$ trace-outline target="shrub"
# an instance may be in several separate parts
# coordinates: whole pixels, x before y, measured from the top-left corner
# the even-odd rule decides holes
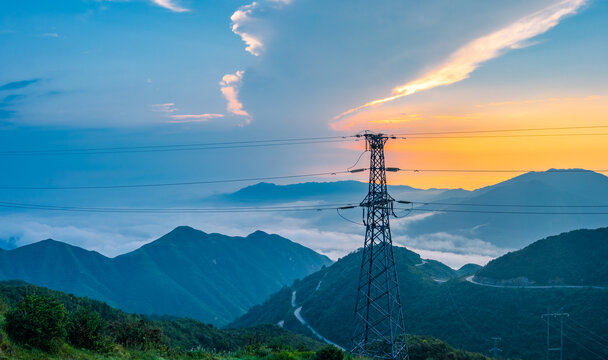
[[[8,311],[5,316],[6,321],[5,325],[7,334],[11,339],[17,343],[24,345],[38,348],[45,351],[56,350],[66,336],[66,321],[67,313],[64,306],[54,298],[40,295],[32,294],[25,297],[13,308]]]
[[[340,349],[334,346],[331,345],[318,350],[315,354],[314,360],[343,360],[344,356],[344,352]]]
[[[5,314],[8,310],[8,306],[3,300],[1,296],[0,298],[0,315],[1,315]],[[1,340],[0,342],[1,344]]]
[[[294,354],[292,352],[288,351],[281,351],[281,352],[274,354],[275,355],[270,358],[273,360],[294,360],[296,359]]]
[[[123,321],[115,321],[110,324],[110,332],[116,342],[126,347],[144,350],[152,348],[157,348],[162,344],[163,338],[163,333],[161,329],[141,319],[128,318]]]
[[[89,307],[80,307],[71,317],[68,326],[68,340],[73,346],[93,350],[102,350],[105,346],[103,339],[103,333],[104,323],[99,313],[93,310]]]

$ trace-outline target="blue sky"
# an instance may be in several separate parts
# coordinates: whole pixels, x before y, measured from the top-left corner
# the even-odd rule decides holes
[[[2,1],[0,15],[0,138],[1,150],[55,149],[87,147],[128,146],[345,134],[376,126],[377,117],[416,115],[389,131],[515,127],[557,125],[598,124],[608,112],[550,117],[552,105],[543,104],[543,99],[572,99],[573,105],[605,109],[608,79],[607,2],[602,0],[418,1],[359,0],[345,1],[281,0],[238,1],[145,0]],[[340,170],[352,164],[360,150],[333,144],[314,147],[145,154],[2,157],[6,173],[2,185],[55,185],[132,183],[215,179]],[[353,126],[345,129],[335,116],[373,100],[389,96],[394,87],[419,79],[448,63],[468,44],[537,14],[552,16],[559,6],[569,10],[544,30],[525,36],[482,62],[462,80],[425,90],[346,117]],[[233,185],[125,193],[0,191],[2,200],[75,205],[133,206],[155,204],[178,205],[215,192],[233,190],[240,185]],[[537,101],[538,107],[517,109],[508,120],[490,112],[457,122],[487,103]],[[49,226],[35,236],[57,237],[70,231],[54,231],[53,227],[70,223],[42,213],[19,213],[20,221]],[[122,222],[111,225],[85,217],[74,218],[72,226],[98,235],[129,232]],[[411,183],[421,187],[477,187],[501,180],[492,177],[473,184],[461,179],[429,178],[427,183]],[[584,164],[550,162],[563,156],[549,149],[544,160],[530,163],[530,167],[589,167],[602,160],[596,155]],[[0,215],[12,228],[0,233],[2,239],[19,239],[24,232],[12,211],[5,210]],[[166,232],[159,227],[130,238],[139,243]],[[394,159],[428,163],[434,159],[401,154]],[[114,243],[98,248],[112,254],[119,252]],[[601,97],[588,106],[586,97]]]

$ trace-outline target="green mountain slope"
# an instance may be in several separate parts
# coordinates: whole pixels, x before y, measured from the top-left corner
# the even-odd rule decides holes
[[[475,264],[466,264],[457,270],[457,276],[459,277],[473,275],[477,272],[482,268],[482,266]]]
[[[328,258],[279,236],[258,231],[246,237],[230,237],[218,234],[209,234],[187,227],[179,227],[163,237],[130,253],[111,259],[95,253],[52,240],[44,241],[13,250],[0,252],[0,280],[23,280],[31,283],[101,300],[129,312],[190,317],[218,325],[226,324],[285,285],[314,272],[331,263]]]
[[[608,329],[608,290],[583,288],[579,289],[530,289],[496,288],[473,284],[462,278],[441,282],[435,282],[436,268],[428,270],[420,263],[418,255],[397,246],[394,250],[407,326],[409,333],[429,335],[459,346],[471,351],[486,352],[491,346],[491,336],[502,336],[504,356],[536,359],[544,357],[546,327],[540,316],[550,306],[553,310],[561,309],[570,313],[570,322],[566,322],[566,333],[565,346],[580,359],[597,359],[590,351],[607,357],[608,348],[602,347],[593,341],[593,336],[603,336]],[[300,323],[294,315],[295,310],[301,306],[300,314],[315,330],[325,337],[345,347],[349,346],[357,282],[360,266],[360,252],[355,252],[341,259],[331,266],[298,281],[274,294],[264,304],[254,307],[245,315],[233,322],[230,326],[248,326],[256,324],[282,322],[287,329],[311,335],[310,331]]]
[[[484,281],[532,285],[577,285],[608,286],[608,260],[606,256],[608,252],[608,227],[594,230],[578,230],[546,238],[538,241],[521,250],[509,253],[492,261],[476,274],[476,278]]]
[[[128,314],[113,308],[102,302],[43,288],[37,288],[20,281],[0,282],[0,335],[4,335],[0,340],[0,359],[9,354],[11,359],[99,359],[103,358],[122,359],[201,359],[209,360],[232,359],[283,359],[302,360],[311,359],[315,352],[326,345],[310,337],[291,332],[275,325],[261,325],[247,328],[219,329],[211,325],[187,318],[150,318],[139,315]],[[161,343],[144,350],[123,345],[114,344],[109,352],[101,350],[97,352],[73,349],[66,344],[56,353],[47,353],[34,349],[20,347],[11,341],[2,331],[3,315],[7,308],[14,306],[27,295],[34,292],[39,295],[49,296],[54,298],[64,305],[69,315],[81,308],[89,308],[101,315],[108,338],[113,340],[112,333],[108,328],[118,323],[135,323],[144,322],[149,327],[158,329],[162,332]],[[408,336],[408,340],[411,360],[443,359],[448,360],[488,360],[485,356],[456,349],[443,341],[425,336]]]
[[[211,325],[195,320],[184,318],[163,317],[159,318],[129,314],[111,307],[104,302],[76,296],[63,292],[40,287],[36,287],[21,281],[1,281],[0,286],[0,302],[12,307],[28,294],[35,293],[41,295],[50,296],[59,300],[70,314],[81,308],[89,308],[99,313],[102,319],[107,323],[128,321],[133,320],[138,321],[142,320],[162,330],[167,346],[182,349],[192,349],[203,348],[210,351],[226,352],[233,351],[255,343],[270,345],[274,344],[312,350],[316,350],[324,346],[324,344],[312,338],[290,332],[275,325],[266,325],[237,329],[219,329]]]

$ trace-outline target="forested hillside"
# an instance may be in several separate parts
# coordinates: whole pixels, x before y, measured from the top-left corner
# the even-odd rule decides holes
[[[570,317],[565,326],[568,336],[565,340],[565,345],[578,355],[577,359],[596,359],[592,353],[608,355],[608,348],[600,346],[589,338],[602,335],[608,323],[608,290],[586,288],[576,289],[520,289],[487,287],[468,282],[465,277],[444,282],[436,282],[437,268],[426,270],[417,255],[403,248],[395,247],[394,252],[400,284],[400,291],[405,314],[407,328],[410,333],[430,335],[472,351],[485,352],[491,347],[491,337],[497,336],[503,339],[504,356],[535,360],[541,358],[545,352],[546,325],[539,316],[547,311],[547,307],[568,312]],[[295,310],[301,306],[300,314],[318,333],[343,346],[349,345],[361,252],[356,252],[338,261],[331,266],[294,283],[292,286],[283,288],[263,304],[253,308],[245,315],[233,323],[232,326],[250,326],[256,324],[282,322],[286,328],[313,336],[310,332],[294,315]]]
[[[497,259],[493,260],[477,273],[476,279],[493,282],[532,285],[571,285],[608,286],[608,227],[594,230],[579,230],[552,236],[536,242],[521,250],[509,253]]]

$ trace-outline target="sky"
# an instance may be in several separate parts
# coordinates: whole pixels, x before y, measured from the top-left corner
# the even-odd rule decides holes
[[[608,112],[608,44],[605,40],[608,5],[604,0],[420,1],[357,0],[343,1],[281,0],[237,1],[149,0],[25,0],[0,2],[0,151],[136,146],[349,135],[365,130],[400,133],[605,125]],[[356,160],[363,147],[360,142],[246,149],[120,154],[2,156],[5,172],[0,185],[52,186],[183,181],[269,176],[344,170]],[[494,169],[605,168],[605,136],[583,135],[510,138],[395,139],[387,147],[387,165],[415,169]],[[114,255],[169,231],[165,227],[194,219],[177,218],[160,226],[156,218],[143,218],[138,231],[132,220],[52,215],[4,210],[0,222],[7,224],[0,237],[24,244],[38,237],[60,237]],[[28,191],[0,190],[0,197],[6,201],[83,206],[137,206],[153,204],[179,205],[215,193],[236,190],[245,183],[147,191]],[[389,182],[423,188],[479,188],[507,179],[514,174],[418,173],[392,173]],[[240,234],[244,229],[228,219],[220,230]],[[356,179],[365,181],[365,176],[317,178],[317,180]],[[112,242],[100,238],[121,238]]]

